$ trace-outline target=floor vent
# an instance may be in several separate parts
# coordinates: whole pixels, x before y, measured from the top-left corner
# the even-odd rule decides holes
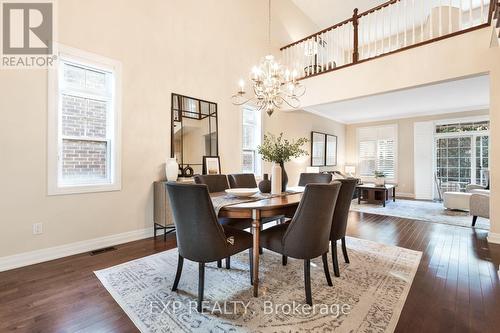
[[[108,248],[104,248],[91,251],[89,254],[92,256],[108,252],[113,251],[117,250],[116,249],[115,247],[106,247]]]

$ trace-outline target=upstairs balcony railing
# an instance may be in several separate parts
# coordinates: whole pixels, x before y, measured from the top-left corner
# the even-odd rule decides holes
[[[344,21],[281,48],[282,63],[288,68],[297,70],[298,77],[305,78],[332,71],[382,56],[422,45],[491,25],[498,0],[392,0],[367,11],[360,13],[355,9],[352,17]]]

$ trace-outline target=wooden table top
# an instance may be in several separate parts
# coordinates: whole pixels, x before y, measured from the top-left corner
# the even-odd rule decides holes
[[[290,206],[294,206],[300,203],[303,193],[295,193],[277,197],[267,198],[257,200],[249,202],[245,202],[226,206],[222,207],[221,210],[251,210],[255,209],[264,210],[270,210],[272,209]],[[211,196],[227,195],[222,192],[220,193],[213,193]]]

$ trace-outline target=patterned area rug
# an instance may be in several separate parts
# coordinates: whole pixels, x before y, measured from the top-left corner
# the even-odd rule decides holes
[[[357,199],[352,201],[351,210],[359,212],[412,219],[428,222],[433,222],[446,224],[465,227],[471,227],[472,223],[472,217],[468,212],[449,210],[445,209],[442,203],[430,201],[409,200],[397,199],[396,202],[388,201],[385,208],[381,205],[365,204],[364,203],[358,204]],[[478,218],[475,228],[485,229],[489,230],[490,226],[488,219]]]
[[[346,264],[340,259],[341,278],[333,278],[334,287],[327,287],[321,260],[314,260],[311,265],[313,308],[303,304],[305,300],[303,280],[303,261],[290,259],[287,266],[281,266],[281,256],[265,250],[260,263],[260,294],[258,298],[252,297],[252,288],[249,281],[248,257],[245,252],[231,258],[231,269],[218,269],[214,263],[207,265],[205,276],[205,301],[203,313],[197,313],[196,308],[198,277],[198,264],[186,260],[177,293],[171,291],[177,264],[177,248],[95,272],[102,283],[135,324],[141,332],[329,332],[334,330],[338,332],[392,332],[395,328],[421,258],[421,252],[376,243],[356,238],[346,238],[351,264]]]

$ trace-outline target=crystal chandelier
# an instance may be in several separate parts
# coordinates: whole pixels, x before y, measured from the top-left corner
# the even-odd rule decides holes
[[[305,94],[305,88],[297,79],[297,70],[291,71],[285,68],[275,60],[274,56],[268,54],[258,66],[254,66],[250,75],[253,91],[253,96],[247,97],[245,90],[245,82],[240,79],[239,86],[239,90],[232,98],[233,105],[241,105],[248,104],[255,105],[259,111],[265,110],[270,117],[275,110],[285,106],[296,108],[300,107],[300,102],[299,98]],[[269,15],[268,42],[270,46],[271,28],[271,0],[269,0]]]

